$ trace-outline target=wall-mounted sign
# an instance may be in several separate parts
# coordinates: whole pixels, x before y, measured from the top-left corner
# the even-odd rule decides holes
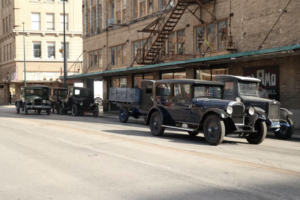
[[[244,76],[253,77],[260,79],[262,84],[264,85],[266,90],[268,90],[270,99],[275,99],[279,101],[280,99],[279,80],[280,80],[279,73],[279,66],[277,65],[273,65],[275,66],[266,66],[252,67],[244,68],[243,72],[244,74]]]

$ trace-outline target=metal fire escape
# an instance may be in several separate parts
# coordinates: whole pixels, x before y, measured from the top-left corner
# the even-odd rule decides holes
[[[153,22],[149,25],[143,29],[138,32],[146,32],[151,33],[141,49],[137,53],[136,60],[138,64],[151,64],[157,62],[161,50],[165,45],[167,40],[189,5],[197,5],[201,7],[205,10],[211,15],[213,19],[215,19],[212,13],[208,11],[204,4],[215,1],[213,0],[169,0],[162,13],[158,18],[158,19]]]

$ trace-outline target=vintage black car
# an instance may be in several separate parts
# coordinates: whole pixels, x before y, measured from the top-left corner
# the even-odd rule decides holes
[[[68,94],[65,99],[61,99],[61,103],[58,105],[60,112],[58,113],[63,114],[67,114],[68,111],[71,111],[72,115],[75,116],[82,116],[87,112],[92,112],[94,117],[98,117],[99,113],[99,108],[97,103],[94,103],[93,93],[89,88],[75,87],[69,87],[68,90]]]
[[[204,81],[188,79],[185,80],[160,80],[156,81],[150,80],[142,80],[142,85],[140,99],[136,104],[124,101],[117,101],[120,108],[120,121],[127,119],[129,115],[136,117],[142,116],[146,116],[145,122],[150,125],[150,129],[153,135],[158,136],[162,136],[166,128],[168,128],[186,131],[192,136],[198,135],[200,131],[203,132],[208,143],[212,145],[219,145],[223,140],[224,136],[231,134],[238,134],[246,137],[247,141],[252,144],[259,144],[265,139],[267,131],[265,122],[261,116],[256,119],[255,126],[245,125],[245,118],[249,115],[254,115],[254,108],[250,107],[246,111],[244,103],[222,99],[223,95],[224,84],[219,82]],[[115,99],[121,99],[122,93],[118,95],[121,97]]]
[[[25,111],[26,116],[27,115],[29,110],[33,110],[40,114],[42,110],[46,110],[47,115],[50,115],[51,109],[51,102],[49,99],[49,87],[42,85],[33,85],[35,86],[30,86],[22,87],[20,92],[21,100],[17,100],[15,103],[17,113],[20,113],[20,110]]]
[[[52,104],[51,105],[53,112],[54,114],[54,110],[56,110],[58,114],[59,112],[60,114],[60,108],[61,102],[67,98],[68,93],[68,89],[66,88],[57,87],[55,87],[50,88],[50,96],[49,98]]]
[[[233,100],[244,103],[247,109],[249,106],[254,107],[255,111],[255,116],[265,116],[265,120],[268,128],[274,131],[275,136],[280,139],[288,139],[292,136],[294,129],[293,122],[291,118],[293,113],[286,109],[281,107],[280,102],[275,100],[269,99],[259,98],[259,85],[260,79],[253,78],[249,77],[238,76],[224,75],[219,75],[215,77],[216,80],[225,84],[224,99]],[[251,120],[246,120],[246,124],[251,123]]]

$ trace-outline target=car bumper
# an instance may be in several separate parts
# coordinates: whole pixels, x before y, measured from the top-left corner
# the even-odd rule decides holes
[[[49,105],[43,105],[39,106],[35,105],[28,105],[25,107],[33,109],[51,109],[51,106]]]

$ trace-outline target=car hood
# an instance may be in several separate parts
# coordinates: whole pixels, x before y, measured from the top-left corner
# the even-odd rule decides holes
[[[194,105],[204,106],[208,108],[217,108],[225,110],[226,109],[228,105],[239,105],[243,106],[243,104],[234,101],[221,99],[203,98],[195,98],[192,100]]]
[[[267,108],[269,104],[276,104],[280,105],[280,102],[275,100],[261,98],[257,97],[247,96],[240,96],[242,100],[242,101],[245,105],[246,106],[258,107],[263,109],[266,110],[266,108]]]

